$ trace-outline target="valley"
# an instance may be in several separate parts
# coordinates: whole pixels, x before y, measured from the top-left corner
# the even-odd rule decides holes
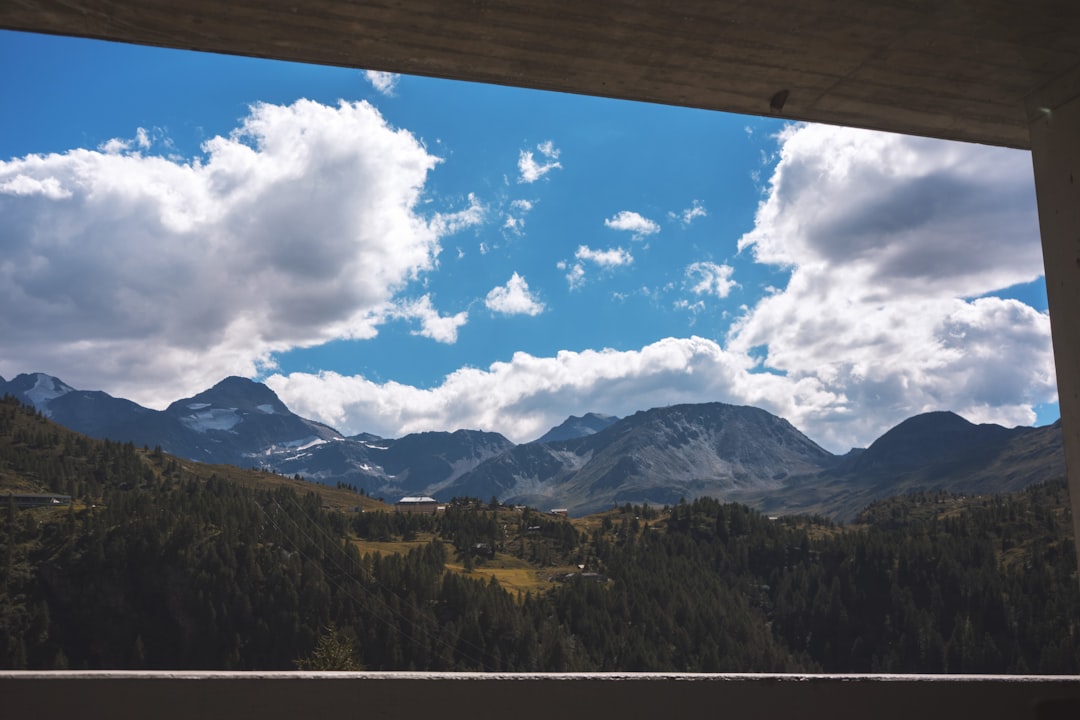
[[[0,403],[0,489],[60,493],[73,499],[66,505],[17,510],[10,501],[0,517],[0,559],[5,564],[0,606],[0,666],[9,668],[308,669],[565,671],[1077,673],[1080,669],[1080,594],[1065,483],[1051,480],[1010,494],[955,494],[940,490],[914,492],[873,502],[848,525],[809,515],[771,519],[746,505],[705,498],[659,507],[628,504],[576,519],[477,498],[458,498],[435,514],[405,514],[351,489],[324,487],[263,471],[202,465],[128,443],[95,440],[73,433],[9,397]],[[318,665],[335,657],[342,665]]]

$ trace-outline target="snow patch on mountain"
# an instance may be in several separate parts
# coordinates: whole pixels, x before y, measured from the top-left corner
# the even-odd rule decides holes
[[[256,406],[256,409],[265,414],[275,414],[275,409],[269,404],[261,404]]]
[[[281,446],[298,450],[305,450],[318,445],[326,444],[329,441],[315,436],[309,436],[309,437],[281,443]]]
[[[223,431],[229,431],[243,420],[236,408],[210,408],[179,418],[180,422],[188,428],[200,433],[205,433],[212,430]]]
[[[38,372],[35,376],[35,385],[24,393],[25,397],[30,400],[34,407],[47,417],[51,416],[48,406],[48,402],[75,390],[58,379]]]

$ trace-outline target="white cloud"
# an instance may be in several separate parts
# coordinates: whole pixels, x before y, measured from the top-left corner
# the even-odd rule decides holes
[[[823,126],[791,126],[783,133],[780,160],[771,179],[767,199],[758,207],[754,229],[739,240],[739,249],[751,248],[757,261],[791,267],[820,261],[835,267],[860,267],[872,272],[872,280],[891,291],[924,296],[933,293],[970,296],[1037,278],[1043,273],[1029,154],[1013,150]]]
[[[1029,155],[1015,151],[822,126],[794,126],[782,133],[780,158],[752,230],[739,241],[740,249],[749,249],[759,261],[792,269],[788,286],[758,302],[734,327],[727,347],[733,351],[767,350],[763,365],[796,380],[812,379],[843,401],[803,416],[823,443],[867,442],[895,422],[919,412],[948,408],[974,420],[1026,425],[1035,419],[1032,405],[1055,398],[1048,316],[1014,300],[978,296],[1038,278],[1042,271]]]
[[[547,140],[537,145],[537,149],[541,154],[550,159],[557,159],[560,154],[560,150],[556,149],[552,140]]]
[[[100,144],[98,150],[107,154],[118,154],[128,150],[131,145],[131,141],[118,138],[112,138]]]
[[[447,376],[439,386],[423,389],[332,374],[275,376],[269,382],[293,408],[352,432],[364,430],[388,436],[435,428],[476,427],[502,432],[515,441],[530,440],[570,414],[591,410],[621,415],[652,406],[713,400],[758,406],[782,416],[834,452],[869,443],[896,422],[919,412],[949,408],[976,422],[1027,424],[1034,420],[1032,406],[1055,396],[1048,316],[1017,301],[984,295],[1038,275],[1038,246],[1028,157],[1021,153],[830,128],[795,128],[784,133],[780,160],[753,229],[741,244],[761,260],[790,268],[790,280],[742,312],[724,344],[704,338],[668,338],[631,351],[593,350],[538,357],[522,353],[484,369],[464,368]],[[730,290],[730,272],[702,264],[696,276],[702,296]],[[584,280],[584,261],[558,263],[573,287]],[[909,243],[933,257],[929,265],[908,249]],[[985,250],[994,260],[962,258]]]
[[[525,217],[534,207],[534,202],[524,199],[516,199],[510,203],[510,211],[504,216],[503,228],[519,236],[524,233]]]
[[[78,149],[59,154],[27,156],[0,163],[0,214],[4,219],[4,252],[0,259],[0,374],[46,368],[78,387],[102,388],[159,407],[183,392],[202,390],[228,374],[252,375],[268,363],[272,353],[341,338],[371,338],[390,312],[395,296],[434,265],[443,235],[474,223],[479,205],[428,220],[417,211],[427,174],[439,161],[410,133],[393,128],[367,103],[342,103],[335,108],[304,100],[288,106],[256,104],[231,136],[208,139],[200,159],[181,161],[115,149],[111,152]],[[449,337],[449,331],[430,326],[430,336]]]
[[[441,237],[454,234],[468,228],[480,225],[484,222],[487,210],[473,193],[469,193],[467,197],[469,204],[464,210],[448,213],[436,213],[429,223],[432,230]]]
[[[592,262],[602,267],[608,268],[628,265],[633,262],[633,256],[627,251],[620,247],[603,250],[594,250],[584,245],[580,245],[575,253],[575,259]]]
[[[544,309],[544,304],[537,301],[530,291],[527,282],[518,273],[514,272],[506,285],[493,288],[487,295],[485,301],[486,307],[495,312],[509,315],[522,314],[533,316],[540,314]]]
[[[522,353],[484,369],[462,368],[428,390],[334,374],[274,376],[268,381],[296,411],[350,430],[396,435],[416,430],[482,426],[527,441],[572,414],[592,410],[622,415],[654,405],[711,400],[757,405],[783,416],[834,451],[869,442],[891,424],[920,411],[950,408],[977,422],[1031,423],[1033,404],[1053,399],[1054,379],[1047,315],[1016,301],[986,296],[1001,288],[1035,279],[1042,271],[1029,158],[1026,153],[833,128],[795,126],[782,133],[779,160],[751,229],[738,246],[757,261],[789,269],[789,281],[746,308],[726,339],[667,338],[633,351],[593,350],[538,357]],[[366,102],[326,106],[302,100],[290,106],[255,105],[235,133],[206,142],[202,158],[186,161],[141,154],[163,140],[155,130],[86,150],[0,161],[0,217],[5,218],[0,273],[0,375],[44,369],[79,387],[101,388],[157,407],[232,374],[251,376],[269,367],[274,353],[340,338],[371,338],[390,319],[416,321],[415,333],[443,343],[454,343],[469,314],[440,315],[429,295],[403,300],[412,284],[435,267],[442,238],[500,215],[470,195],[464,210],[418,211],[428,173],[439,162],[409,133],[392,127]],[[597,250],[581,245],[572,260],[558,263],[573,290],[585,282],[588,263],[608,269],[632,263],[625,249]],[[725,297],[734,286],[730,266],[698,262],[686,268],[686,289],[699,296]],[[542,307],[518,274],[486,296],[487,306],[500,313]],[[523,182],[533,182],[559,165],[557,148],[543,142],[520,167]],[[604,222],[639,238],[659,232],[659,224],[626,210]],[[517,200],[510,205],[519,221],[532,207]]]
[[[131,150],[133,146],[139,150],[146,150],[150,149],[154,142],[154,138],[152,138],[150,133],[144,127],[138,127],[134,138],[129,139],[113,138],[102,143],[98,146],[98,150],[107,154],[121,154]],[[161,139],[161,131],[155,128],[154,135]]]
[[[359,376],[347,377],[336,373],[275,375],[265,380],[296,413],[321,420],[349,433],[365,431],[389,437],[432,429],[477,428],[501,432],[516,442],[530,441],[570,415],[587,409],[624,416],[642,408],[678,403],[722,400],[759,405],[790,417],[797,398],[813,399],[820,404],[829,402],[809,381],[799,384],[774,375],[747,373],[751,363],[741,355],[726,352],[714,341],[696,337],[681,339],[667,338],[635,351],[591,350],[580,352],[562,351],[553,357],[538,357],[518,351],[508,362],[495,362],[486,369],[463,368],[447,376],[438,387],[423,389],[391,382],[379,384]],[[779,405],[771,401],[773,397],[784,398]]]
[[[639,240],[649,235],[655,234],[660,231],[660,226],[654,221],[643,216],[636,212],[624,210],[605,220],[604,225],[609,228],[621,231],[631,232],[634,239]]]
[[[456,343],[458,328],[466,324],[468,319],[468,311],[463,311],[454,315],[444,316],[440,315],[434,307],[429,295],[425,295],[417,299],[399,303],[398,307],[390,312],[388,316],[403,319],[414,319],[420,321],[421,325],[420,329],[412,331],[412,334],[429,338],[441,343],[450,344]]]
[[[634,258],[629,252],[622,248],[613,248],[606,250],[595,250],[585,245],[580,245],[575,252],[575,258],[578,262],[561,261],[556,264],[557,268],[565,272],[565,277],[571,291],[580,288],[586,282],[586,274],[585,263],[592,263],[603,269],[608,270],[618,267],[632,264]]]
[[[520,150],[518,163],[519,175],[518,182],[528,184],[534,183],[552,170],[563,168],[558,160],[560,152],[550,139],[537,145],[536,150],[545,159],[539,162],[532,151],[526,150]]]
[[[72,191],[63,187],[58,179],[54,177],[48,177],[41,179],[25,175],[18,175],[0,183],[0,193],[15,196],[24,196],[41,195],[52,200],[62,200],[72,197]]]
[[[720,265],[715,263],[702,261],[690,264],[685,271],[689,290],[697,295],[711,295],[721,299],[726,298],[732,289],[739,285],[732,278],[734,268],[728,264]]]
[[[677,309],[686,310],[695,314],[705,310],[705,302],[700,300],[692,303],[686,299],[680,299],[675,301],[674,305]]]
[[[584,267],[581,263],[570,264],[565,261],[559,261],[555,266],[560,270],[566,272],[565,277],[568,283],[570,290],[574,290],[580,287],[584,284],[586,275]]]
[[[370,70],[366,70],[364,74],[369,83],[373,86],[376,91],[386,96],[392,96],[400,76],[394,73]]]
[[[678,220],[684,226],[689,226],[695,219],[707,216],[707,212],[704,206],[700,201],[695,199],[692,203],[691,207],[685,209],[680,213],[669,212],[669,217],[673,220]]]

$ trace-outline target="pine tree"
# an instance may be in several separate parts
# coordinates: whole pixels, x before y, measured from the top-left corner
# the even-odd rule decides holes
[[[320,671],[356,671],[363,670],[355,645],[332,624],[325,627],[323,633],[319,638],[315,647],[310,655],[295,662],[297,668],[301,670]]]

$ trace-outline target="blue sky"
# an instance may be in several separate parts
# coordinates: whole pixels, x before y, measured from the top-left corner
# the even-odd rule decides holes
[[[949,408],[974,421],[1009,425],[1053,422],[1057,410],[1029,155],[1014,151],[685,109],[446,81],[12,33],[0,35],[0,337],[0,375],[47,371],[82,389],[99,389],[159,408],[234,373],[264,380],[296,411],[348,431],[393,436],[426,429],[483,428],[526,442],[569,415],[592,411],[621,415],[666,403],[715,401],[756,405],[778,413],[834,452],[865,443],[914,413]]]

